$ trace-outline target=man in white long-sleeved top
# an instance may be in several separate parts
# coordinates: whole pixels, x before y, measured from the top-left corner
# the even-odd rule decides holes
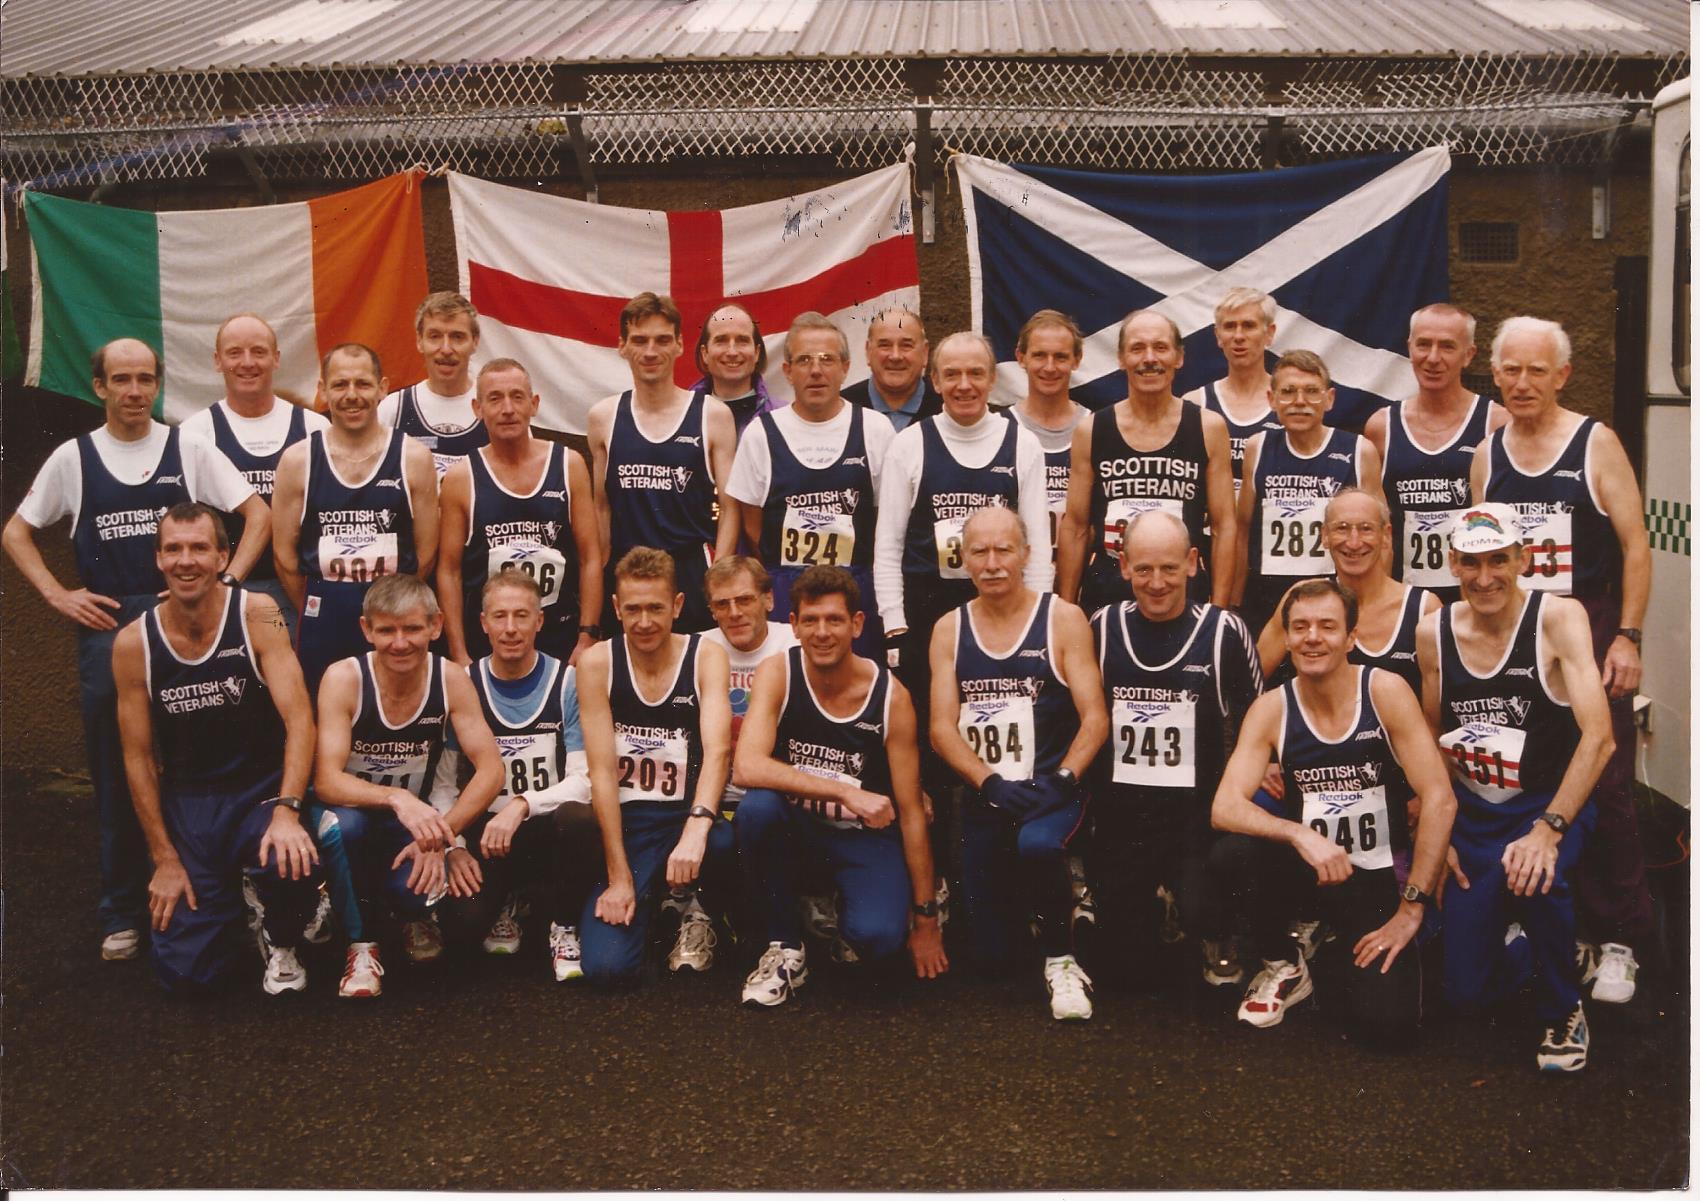
[[[997,360],[990,343],[980,334],[961,332],[945,337],[933,357],[934,384],[945,400],[941,414],[902,430],[889,446],[881,479],[875,534],[874,581],[879,612],[885,628],[888,660],[915,700],[919,729],[927,729],[928,647],[936,620],[976,596],[963,555],[962,530],[968,516],[991,504],[1016,509],[1033,552],[1023,572],[1026,585],[1035,591],[1049,591],[1052,577],[1050,535],[1043,448],[1032,434],[1004,416],[987,410]],[[932,754],[922,754],[923,782],[934,799],[951,778]]]
[[[514,890],[530,884],[549,915],[551,960],[557,982],[583,976],[576,921],[602,865],[600,832],[590,802],[589,775],[580,727],[575,669],[535,648],[544,617],[539,588],[530,575],[508,568],[492,578],[483,588],[481,621],[493,652],[473,665],[470,675],[503,759],[503,788],[482,824],[466,831],[466,843],[483,870],[485,884],[474,897],[446,900],[445,922],[463,932],[483,933],[483,949],[490,954],[516,954],[522,941]],[[454,804],[458,754],[445,749],[432,793],[433,804]]]

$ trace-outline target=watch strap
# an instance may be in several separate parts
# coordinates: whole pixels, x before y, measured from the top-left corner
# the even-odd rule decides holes
[[[689,811],[687,819],[702,817],[706,817],[712,822],[718,818],[718,814],[713,810],[701,805],[693,805]]]

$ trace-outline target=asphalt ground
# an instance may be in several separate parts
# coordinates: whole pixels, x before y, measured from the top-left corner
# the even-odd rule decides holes
[[[1686,952],[1675,971],[1645,972],[1631,1006],[1591,1005],[1591,1065],[1577,1076],[1540,1075],[1532,1063],[1539,1032],[1526,1017],[1431,1018],[1420,1050],[1397,1057],[1350,1044],[1327,1011],[1326,981],[1276,1029],[1257,1031],[1234,1022],[1238,988],[1207,989],[1187,948],[1168,987],[1146,996],[1099,990],[1091,1023],[1052,1022],[1037,968],[1020,979],[986,982],[956,970],[935,985],[872,978],[811,956],[811,981],[792,1003],[771,1012],[740,1008],[738,949],[702,979],[655,978],[638,991],[604,995],[551,980],[536,929],[515,959],[469,958],[416,969],[389,943],[384,997],[369,1003],[337,999],[338,948],[311,948],[307,994],[270,999],[258,990],[259,963],[236,991],[201,1003],[170,1002],[153,986],[146,963],[103,964],[96,949],[93,803],[73,789],[8,775],[4,794],[4,1051],[0,1096],[1,1184],[15,1188],[753,1189],[1673,1188],[1689,1181],[1689,1012]],[[1686,947],[1686,863],[1662,873],[1659,888],[1682,907],[1676,940]]]

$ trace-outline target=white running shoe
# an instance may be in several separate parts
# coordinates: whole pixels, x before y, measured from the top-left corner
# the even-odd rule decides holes
[[[781,1005],[806,983],[807,975],[805,953],[802,948],[788,948],[774,941],[764,952],[756,967],[747,978],[742,991],[742,1003],[771,1007]]]
[[[1638,964],[1630,947],[1621,943],[1607,942],[1600,945],[1600,955],[1597,968],[1593,976],[1591,995],[1595,1001],[1613,1004],[1626,1004],[1634,998],[1636,973]]]
[[[578,932],[575,927],[561,925],[551,922],[549,936],[550,955],[556,982],[562,982],[583,977],[582,954]]]
[[[1248,989],[1238,1011],[1238,1019],[1259,1028],[1273,1027],[1283,1020],[1286,1010],[1311,995],[1313,984],[1305,960],[1301,957],[1296,964],[1287,960],[1267,961]]]
[[[1537,1068],[1542,1071],[1576,1072],[1585,1069],[1589,1044],[1589,1032],[1582,1003],[1578,1002],[1574,1009],[1562,1024],[1547,1025],[1537,1052]]]
[[[135,959],[140,952],[141,940],[140,931],[133,929],[114,931],[103,938],[100,949],[102,959],[108,961],[121,961]]]
[[[348,947],[345,971],[339,986],[339,996],[347,998],[379,997],[382,988],[381,979],[384,973],[379,957],[379,948],[377,942],[353,942]]]
[[[321,945],[329,941],[332,935],[333,910],[327,890],[321,886],[318,895],[315,912],[302,933],[305,942],[315,945]]]
[[[686,967],[703,974],[712,966],[717,938],[711,918],[698,907],[695,911],[687,910],[681,921],[674,945],[668,956],[668,967],[671,972],[677,972]]]
[[[404,952],[411,963],[420,964],[434,961],[442,955],[443,943],[440,930],[433,918],[406,922],[403,927]]]
[[[1050,999],[1050,1005],[1053,1018],[1060,1021],[1077,1021],[1091,1019],[1092,1007],[1088,992],[1092,982],[1071,955],[1046,958],[1044,969],[1045,980]]]
[[[1207,984],[1214,986],[1226,986],[1241,983],[1245,975],[1237,940],[1229,938],[1218,940],[1202,940],[1203,968],[1203,977]]]
[[[517,899],[510,894],[483,940],[482,945],[485,952],[492,955],[511,955],[519,952],[523,931],[517,919]]]
[[[268,951],[262,985],[265,992],[274,996],[286,992],[300,992],[306,990],[307,974],[300,962],[294,948],[271,946]]]

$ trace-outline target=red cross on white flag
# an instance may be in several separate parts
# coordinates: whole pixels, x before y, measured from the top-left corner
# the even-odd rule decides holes
[[[480,312],[480,360],[507,355],[526,364],[543,402],[539,426],[582,434],[589,408],[599,399],[630,387],[629,369],[617,352],[619,311],[630,297],[646,290],[671,295],[682,310],[684,351],[675,378],[684,387],[699,377],[692,349],[706,316],[724,300],[737,300],[752,312],[763,333],[771,361],[764,380],[778,402],[790,395],[780,367],[783,336],[792,319],[809,309],[823,312],[844,330],[852,346],[850,382],[868,375],[862,348],[867,318],[889,304],[920,305],[907,167],[901,164],[826,188],[774,201],[719,211],[661,212],[595,205],[451,174],[450,191],[461,289]]]

